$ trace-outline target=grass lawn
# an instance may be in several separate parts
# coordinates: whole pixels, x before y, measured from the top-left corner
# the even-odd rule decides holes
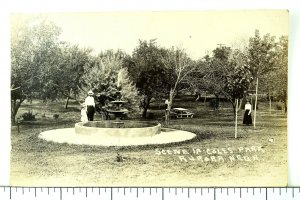
[[[65,110],[62,102],[57,102],[46,104],[34,101],[32,104],[26,103],[20,107],[19,115],[29,110],[38,115],[35,122],[21,122],[20,133],[13,126],[11,133],[11,185],[18,186],[285,186],[287,182],[287,119],[285,114],[279,111],[268,112],[267,103],[261,103],[257,115],[257,128],[242,125],[243,111],[239,112],[238,138],[234,139],[234,126],[232,109],[229,103],[221,103],[220,111],[212,111],[200,102],[190,102],[179,101],[175,102],[175,107],[187,107],[196,113],[194,119],[175,119],[171,121],[170,127],[189,131],[198,135],[192,141],[176,144],[130,147],[102,147],[82,145],[59,144],[42,140],[38,138],[39,133],[48,130],[67,127],[74,127],[74,123],[80,121],[80,106],[71,102],[69,109]],[[163,112],[155,108],[149,110],[157,116],[161,116]],[[117,161],[117,152],[124,157],[123,163]],[[53,114],[60,114],[58,119],[53,119]],[[100,115],[95,115],[96,119],[100,119]]]

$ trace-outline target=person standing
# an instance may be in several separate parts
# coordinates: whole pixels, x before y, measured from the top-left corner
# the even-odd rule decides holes
[[[87,113],[88,121],[93,121],[95,112],[95,105],[94,96],[93,98],[94,93],[90,90],[88,93],[88,95],[85,100],[85,104]]]
[[[165,109],[168,109],[169,102],[167,98],[165,101]]]
[[[85,104],[83,104],[85,103],[81,104],[81,122],[87,122],[88,120],[86,108]]]
[[[248,125],[252,125],[252,119],[251,115],[252,107],[249,101],[247,101],[245,105],[245,111],[243,120],[243,124]]]

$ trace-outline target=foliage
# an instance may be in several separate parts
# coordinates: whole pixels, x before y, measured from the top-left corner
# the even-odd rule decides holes
[[[189,58],[184,49],[178,48],[177,49],[171,48],[172,49],[168,49],[166,54],[162,58],[165,67],[170,75],[168,80],[169,80],[170,85],[169,96],[169,101],[167,109],[166,116],[165,115],[167,125],[168,125],[170,118],[170,112],[173,104],[173,100],[176,94],[176,89],[177,91],[178,86],[184,82],[184,80],[188,79],[188,75],[192,73],[195,69],[195,62],[194,62]]]
[[[48,73],[57,63],[56,56],[58,48],[57,46],[58,42],[58,37],[60,33],[60,29],[56,25],[42,17],[38,18],[19,18],[12,15],[11,38],[11,99],[12,103],[11,110],[11,123],[15,125],[15,117],[22,102],[27,98],[32,98],[33,95],[41,96],[45,88],[49,87],[47,84],[51,83],[48,77]],[[54,89],[50,87],[53,93],[57,93]]]
[[[123,55],[120,51],[115,53],[111,51],[107,51],[92,59],[90,63],[84,67],[84,73],[81,78],[80,82],[82,86],[80,92],[80,98],[83,99],[87,94],[88,90],[93,90],[97,97],[97,98],[101,105],[105,105],[107,101],[114,100],[123,100],[128,101],[129,104],[134,105],[137,103],[138,96],[137,91],[135,87],[130,79],[126,68],[123,68]]]
[[[35,121],[36,119],[35,120],[35,115],[30,111],[24,113],[20,116],[22,117],[24,121]]]
[[[168,79],[170,77],[162,62],[162,54],[164,54],[164,49],[158,47],[154,39],[149,41],[139,41],[139,45],[135,48],[133,52],[132,57],[127,56],[124,61],[124,66],[128,68],[129,74],[136,86],[140,95],[143,97],[140,102],[143,112],[142,116],[145,118],[146,114],[151,102],[154,98],[156,99],[160,99],[166,96],[167,93],[170,86]]]
[[[249,41],[249,45],[247,50],[248,54],[247,53],[248,59],[247,58],[249,69],[252,75],[255,79],[259,76],[265,74],[270,71],[274,69],[276,61],[275,37],[268,34],[264,35],[262,39],[258,30],[255,30],[255,34],[254,37],[250,37]]]

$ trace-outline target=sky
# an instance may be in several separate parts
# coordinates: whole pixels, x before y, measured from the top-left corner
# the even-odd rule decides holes
[[[284,10],[264,10],[248,11],[218,11],[162,12],[124,12],[64,13],[55,13],[47,14],[49,19],[62,28],[61,40],[77,44],[82,47],[89,47],[93,48],[96,54],[108,49],[121,49],[130,54],[138,44],[138,39],[145,40],[156,39],[158,45],[169,48],[173,46],[186,49],[187,53],[194,59],[202,58],[208,52],[210,52],[220,44],[232,47],[236,47],[248,41],[249,37],[253,36],[255,29],[260,30],[261,34],[269,33],[276,36],[288,35],[288,11]]]

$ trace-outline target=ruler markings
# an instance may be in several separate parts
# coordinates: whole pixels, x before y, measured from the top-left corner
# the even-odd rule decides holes
[[[216,190],[217,189],[213,188],[214,194],[214,200],[216,200]]]
[[[207,200],[211,198],[215,200],[222,199],[219,195],[223,196],[222,194],[226,195],[226,192],[222,190],[225,189],[227,192],[227,196],[232,197],[230,196],[236,197],[240,199],[249,198],[247,194],[245,198],[245,191],[251,194],[251,189],[254,197],[261,197],[266,200],[270,199],[271,200],[281,198],[278,196],[283,196],[298,200],[300,192],[300,188],[296,187],[290,187],[292,188],[284,187],[277,187],[279,188],[270,187],[260,188],[256,187],[250,188],[242,187],[236,187],[230,188],[222,187],[218,188],[216,187],[208,188],[208,193],[203,195],[203,191],[206,188],[186,187],[181,187],[181,193],[179,193],[177,198],[181,196],[183,200],[186,199],[194,199],[198,196],[199,197],[204,195],[205,198],[201,200]],[[7,196],[6,197],[12,200],[16,198],[20,198],[19,195],[25,195],[32,198],[34,196],[38,200],[43,193],[57,197],[61,200],[68,198],[62,193],[66,192],[69,193],[69,189],[73,189],[73,195],[75,195],[75,190],[82,192],[81,198],[89,199],[93,198],[94,187],[31,187],[11,187],[3,187],[2,191],[4,191]],[[137,187],[135,188],[129,188],[130,192],[138,199],[142,198],[148,194],[152,195],[152,191],[155,187]],[[163,188],[155,188],[157,194],[161,195],[161,200],[169,200],[170,197],[174,195],[173,188],[176,196],[177,196],[177,188],[170,187],[166,188],[162,187]],[[109,193],[110,191],[110,198],[104,200],[113,200],[113,198],[120,199],[115,196],[114,198],[114,193],[121,192],[119,187],[111,187]],[[102,189],[105,190],[108,188],[99,188],[98,190],[99,196]],[[284,196],[281,194],[281,190],[285,190]],[[165,196],[165,192],[167,192],[167,190],[170,195]],[[127,187],[123,190],[125,196]],[[50,189],[54,191],[54,193],[50,194]],[[25,189],[29,191],[30,192],[25,192]],[[149,193],[145,190],[149,189]],[[279,189],[278,193],[276,190]],[[228,192],[231,190],[233,192]],[[90,194],[88,193],[93,192]]]
[[[240,187],[240,198],[242,198],[242,189]]]
[[[253,197],[255,193],[255,188],[253,188],[252,195],[253,193]]]
[[[98,194],[100,197],[100,190],[102,189],[98,188]]]
[[[111,188],[111,200],[113,200],[113,188]]]
[[[60,200],[62,200],[62,188],[60,188]]]

